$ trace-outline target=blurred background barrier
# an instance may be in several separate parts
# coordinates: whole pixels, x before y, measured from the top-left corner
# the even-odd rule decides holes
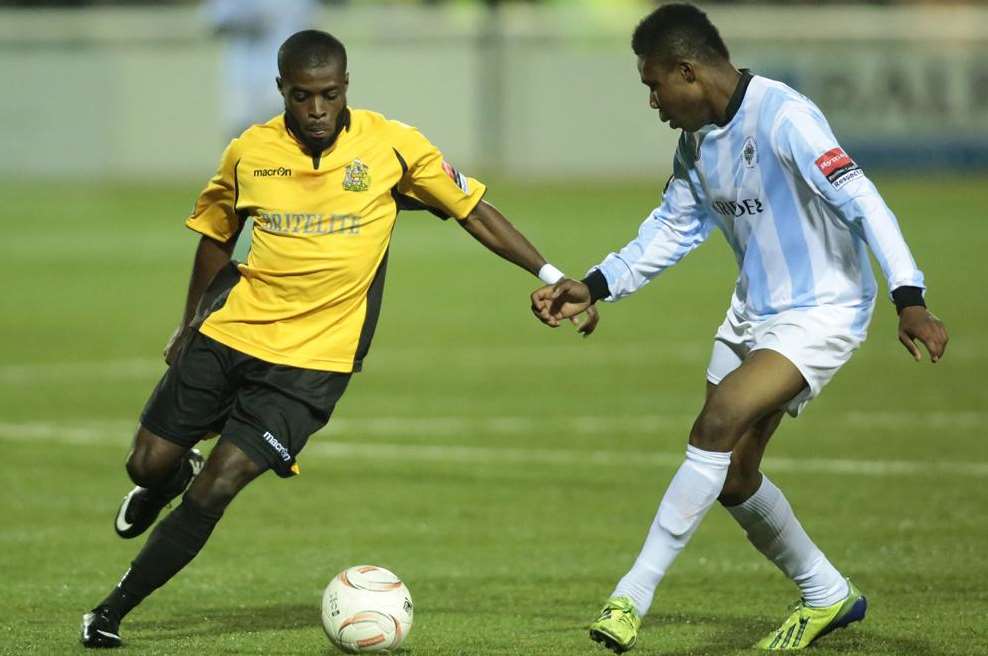
[[[660,124],[639,81],[629,44],[631,30],[651,5],[635,2],[377,4],[296,2],[294,23],[328,30],[343,40],[350,54],[350,105],[373,109],[421,128],[456,164],[472,172],[519,180],[656,178],[668,172],[677,134]],[[94,179],[201,179],[212,171],[223,145],[246,122],[267,120],[277,108],[272,48],[284,35],[263,29],[293,30],[291,20],[277,25],[259,9],[253,24],[223,18],[220,3],[0,8],[0,78],[4,91],[0,107],[0,173],[9,178],[47,176]],[[787,5],[701,3],[722,31],[736,64],[787,82],[818,102],[848,150],[867,168],[930,170],[988,168],[988,7],[979,4]],[[234,3],[234,18],[243,18],[264,1]],[[270,68],[259,75],[257,61],[268,61]],[[258,51],[245,53],[252,40]]]

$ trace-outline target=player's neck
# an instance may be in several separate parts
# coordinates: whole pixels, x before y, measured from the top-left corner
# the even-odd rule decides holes
[[[737,110],[744,93],[745,81],[745,75],[728,62],[722,67],[716,70],[711,77],[708,88],[709,105],[712,110],[713,123],[719,126],[724,126],[732,119]]]

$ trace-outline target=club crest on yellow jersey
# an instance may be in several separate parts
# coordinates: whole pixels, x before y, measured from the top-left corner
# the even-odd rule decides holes
[[[371,180],[368,166],[359,159],[355,159],[345,166],[345,176],[343,182],[343,189],[347,191],[368,191]]]

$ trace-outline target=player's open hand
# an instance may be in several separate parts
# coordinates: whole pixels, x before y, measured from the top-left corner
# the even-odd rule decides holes
[[[590,292],[586,285],[581,282],[569,279],[563,279],[554,285],[542,287],[533,292],[531,296],[533,313],[545,324],[551,327],[558,327],[564,319],[573,319],[583,312],[587,311],[587,319],[579,328],[580,332],[587,336],[596,326],[599,316],[596,309],[592,307]]]
[[[932,363],[936,363],[942,358],[949,339],[946,328],[942,321],[922,306],[911,306],[903,309],[899,316],[898,336],[900,341],[912,355],[916,361],[922,360],[922,353],[914,340],[919,340],[927,349]]]

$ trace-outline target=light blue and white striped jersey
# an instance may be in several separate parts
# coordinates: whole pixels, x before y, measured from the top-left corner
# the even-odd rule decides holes
[[[734,252],[740,270],[732,303],[741,316],[755,320],[790,309],[832,305],[860,309],[851,332],[864,332],[877,294],[866,246],[871,248],[887,279],[890,292],[900,286],[924,287],[923,273],[918,270],[894,216],[874,186],[840,146],[824,116],[811,101],[784,84],[745,72],[737,92],[744,95],[726,126],[708,125],[693,133],[682,133],[674,160],[674,171],[660,204],[642,223],[637,237],[617,253],[612,253],[597,267],[606,279],[612,301],[632,293],[701,244],[715,228],[720,228]]]

